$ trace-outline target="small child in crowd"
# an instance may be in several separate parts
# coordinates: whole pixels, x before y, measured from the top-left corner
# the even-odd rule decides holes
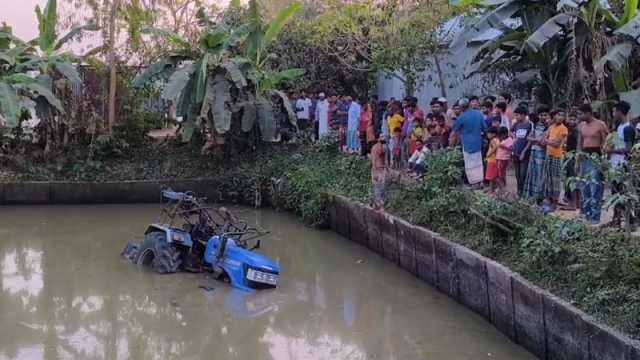
[[[391,151],[391,169],[400,169],[401,165],[401,148],[402,144],[401,133],[401,127],[397,127],[393,129],[393,133],[389,143],[389,147]]]
[[[498,170],[497,163],[497,151],[499,147],[500,142],[497,136],[498,130],[493,127],[488,129],[487,133],[488,143],[488,147],[486,155],[486,160],[487,166],[486,171],[485,178],[489,183],[489,192],[494,193],[497,187]]]
[[[413,123],[414,124],[413,129],[411,135],[411,139],[409,149],[409,153],[413,154],[415,152],[416,148],[416,141],[418,140],[422,140],[423,138],[423,129],[422,120],[418,118],[414,118]]]
[[[513,138],[509,136],[509,132],[508,128],[504,127],[499,127],[497,135],[500,142],[497,151],[496,155],[497,165],[497,185],[501,193],[505,191],[506,185],[507,170],[513,149],[514,145],[514,141]]]

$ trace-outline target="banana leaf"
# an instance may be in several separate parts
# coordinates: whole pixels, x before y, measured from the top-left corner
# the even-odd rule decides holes
[[[640,117],[640,89],[635,90],[619,93],[620,100],[630,103],[631,107],[629,114],[629,118],[633,118]]]
[[[56,41],[54,48],[54,50],[59,50],[66,43],[71,40],[75,37],[80,35],[83,31],[96,31],[100,29],[95,23],[91,22],[91,23],[81,26],[77,26],[73,28],[65,35]]]
[[[635,41],[640,42],[640,14],[638,14],[630,20],[624,25],[616,30],[614,33],[620,35],[626,35],[634,39]]]
[[[199,42],[201,47],[207,51],[214,53],[219,51],[223,48],[223,44],[226,42],[227,33],[219,30],[215,30],[213,31],[209,31],[201,37]]]
[[[494,29],[498,30],[507,31],[511,30],[504,22],[509,19],[521,9],[523,4],[518,0],[510,0],[505,2],[476,21],[469,25],[464,26],[464,28],[457,33],[450,45],[450,49],[455,53],[459,53],[467,47],[469,41],[490,29]]]
[[[62,60],[53,62],[55,68],[70,81],[74,84],[80,84],[82,81],[76,67],[72,63]]]
[[[536,52],[542,49],[545,43],[557,36],[562,34],[564,27],[575,18],[571,15],[566,13],[561,13],[556,15],[548,20],[538,28],[537,28],[535,32],[528,37],[526,41],[527,45]]]
[[[0,51],[0,62],[4,61],[5,62],[9,65],[12,66],[15,64],[15,57],[6,52],[2,51]]]
[[[43,13],[38,5],[36,5],[36,15],[38,20],[39,34],[38,38],[35,40],[43,51],[53,48],[56,38],[57,14],[57,0],[49,0],[46,5]]]
[[[195,102],[193,94],[195,86],[195,77],[190,77],[184,89],[176,101],[176,110],[177,116],[182,116],[184,121],[191,120],[197,116],[196,111],[200,110]]]
[[[620,21],[621,26],[626,24],[634,18],[638,13],[639,0],[626,0],[625,2],[624,0],[625,6],[623,17]]]
[[[217,74],[209,84],[213,87],[212,91],[208,91],[209,97],[203,101],[208,102],[211,107],[211,112],[213,116],[213,124],[216,130],[220,134],[225,134],[231,127],[231,112],[227,104],[231,99],[230,87],[226,77],[222,74]],[[213,97],[209,96],[213,93]]]
[[[294,15],[302,9],[303,4],[299,1],[295,1],[285,8],[278,13],[274,19],[270,22],[266,31],[262,39],[262,48],[267,49],[271,44],[278,36],[282,31],[285,25],[291,20]]]
[[[257,108],[255,98],[252,94],[247,94],[247,100],[243,104],[243,113],[241,121],[242,121],[241,126],[243,132],[248,132],[252,130],[255,124],[257,116]]]
[[[162,93],[162,98],[171,101],[175,101],[183,92],[185,88],[191,77],[196,70],[196,66],[193,64],[188,64],[183,67],[175,71],[171,76],[169,80]]]
[[[557,11],[561,11],[563,8],[568,7],[566,8],[576,9],[581,5],[587,2],[587,0],[559,0],[557,4]]]
[[[303,69],[294,68],[272,73],[267,74],[263,80],[260,86],[261,90],[265,91],[273,89],[277,87],[281,83],[285,81],[289,81],[294,80],[304,75],[306,71]]]
[[[262,43],[262,41],[264,34],[264,27],[263,18],[260,12],[258,0],[249,0],[248,15],[248,19],[247,50],[248,55],[252,59],[256,58]]]
[[[4,82],[0,82],[0,113],[5,119],[7,121],[7,125],[11,127],[15,127],[19,122],[19,118],[22,108],[19,103],[19,98],[14,87]]]
[[[136,76],[132,85],[136,88],[144,87],[145,86],[156,80],[156,79],[168,74],[170,70],[173,70],[176,65],[182,58],[178,57],[165,57],[154,63],[146,67],[146,69]]]
[[[261,134],[263,141],[270,142],[277,142],[280,140],[280,136],[278,132],[276,120],[273,110],[273,105],[268,99],[263,96],[259,95],[256,100],[256,103],[258,115],[258,121]]]
[[[205,53],[202,59],[196,65],[197,72],[196,77],[195,91],[194,92],[195,102],[201,103],[204,96],[205,90],[205,85],[207,77],[208,71],[208,66],[210,55],[207,53]]]
[[[247,80],[242,72],[239,64],[235,62],[231,61],[227,61],[222,64],[222,66],[227,72],[229,78],[234,84],[236,88],[241,90],[248,86]]]
[[[58,98],[50,91],[48,87],[45,86],[38,82],[24,83],[24,87],[29,90],[30,90],[33,95],[34,99],[38,99],[38,97],[42,97],[46,99],[47,103],[61,113],[64,113],[64,109],[62,104]]]
[[[607,63],[613,70],[619,70],[627,65],[627,61],[632,52],[633,48],[633,44],[629,42],[625,42],[616,45],[610,48],[604,56],[597,62],[596,67],[599,68],[603,68]]]

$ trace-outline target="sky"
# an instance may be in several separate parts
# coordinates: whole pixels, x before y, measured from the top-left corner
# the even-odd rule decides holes
[[[5,22],[12,27],[15,35],[22,39],[31,40],[37,36],[37,22],[34,10],[36,5],[40,5],[42,8],[46,4],[46,0],[0,0],[0,23]]]
[[[37,28],[37,22],[35,12],[35,6],[40,5],[43,9],[46,4],[47,0],[0,0],[0,23],[5,22],[12,27],[14,34],[20,38],[26,40],[30,40],[36,37],[38,33]],[[225,6],[230,0],[216,0],[215,2],[220,5]]]

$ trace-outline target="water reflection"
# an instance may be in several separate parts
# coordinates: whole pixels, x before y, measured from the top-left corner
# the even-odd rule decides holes
[[[460,311],[458,306],[418,284],[372,254],[337,240],[327,233],[312,232],[287,217],[270,213],[257,213],[256,218],[264,227],[276,230],[263,249],[268,255],[279,258],[280,266],[284,269],[281,287],[272,291],[245,293],[198,274],[163,276],[137,270],[117,255],[125,239],[142,231],[147,221],[155,215],[156,207],[126,207],[0,208],[0,228],[7,233],[0,240],[0,359],[266,359],[373,359],[432,358],[441,360],[481,358],[491,351],[494,359],[529,359],[525,353],[511,345],[481,320]],[[23,231],[32,221],[43,224],[27,233]],[[355,265],[362,258],[365,265]]]
[[[325,334],[313,339],[309,339],[302,337],[290,337],[277,333],[273,329],[268,328],[261,340],[269,344],[269,353],[273,359],[279,359],[296,360],[300,359],[311,360],[331,360],[335,359],[352,360],[367,359],[366,352],[354,344],[346,344],[338,337]]]
[[[13,250],[5,253],[3,257],[1,270],[0,274],[2,278],[1,283],[3,292],[8,292],[11,296],[19,298],[26,311],[35,311],[35,305],[32,300],[40,293],[43,288],[43,276],[41,263],[43,252],[27,248],[27,249]]]

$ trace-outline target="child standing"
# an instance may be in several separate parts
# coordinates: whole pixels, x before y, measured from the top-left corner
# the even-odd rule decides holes
[[[493,127],[487,130],[488,147],[486,155],[486,159],[487,167],[486,171],[485,178],[489,183],[489,192],[494,193],[497,187],[498,170],[497,163],[497,151],[499,147],[500,142],[497,136],[497,129]]]
[[[504,127],[500,127],[498,131],[498,138],[500,141],[496,156],[498,173],[497,180],[497,184],[499,188],[500,192],[504,192],[506,187],[506,178],[508,165],[510,160],[514,145],[514,140],[509,136],[509,132],[508,128]]]

